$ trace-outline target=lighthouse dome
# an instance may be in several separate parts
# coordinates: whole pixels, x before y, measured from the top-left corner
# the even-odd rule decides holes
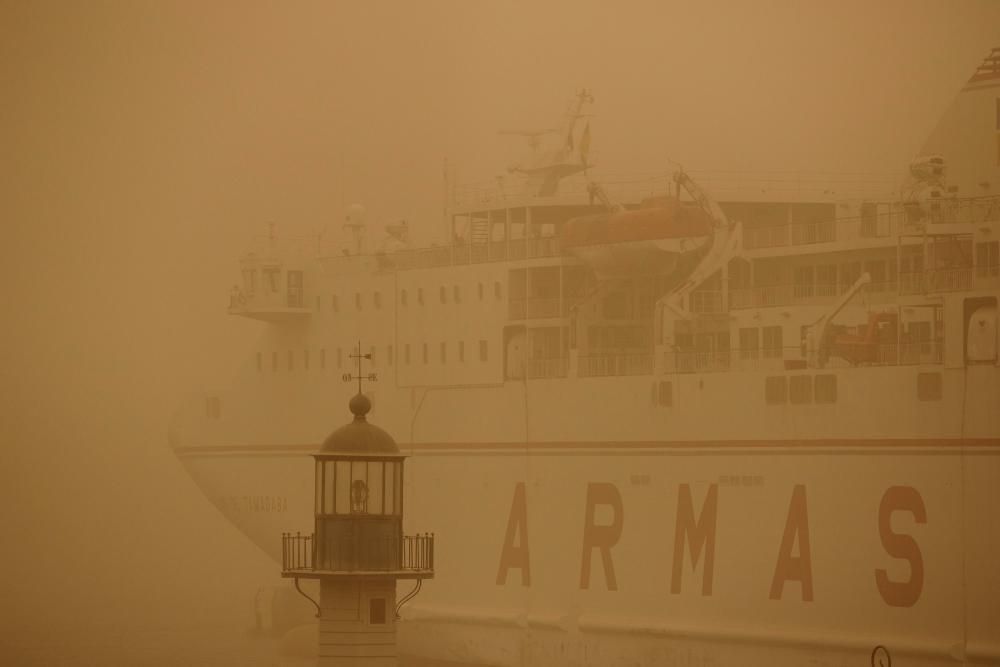
[[[320,449],[320,454],[352,454],[364,456],[377,455],[399,455],[400,451],[392,436],[384,430],[368,422],[366,416],[371,408],[371,403],[367,396],[359,393],[350,400],[349,407],[354,416],[353,421],[337,429],[327,437]]]

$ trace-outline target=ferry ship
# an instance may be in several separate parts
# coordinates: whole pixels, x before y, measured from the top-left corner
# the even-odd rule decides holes
[[[402,611],[401,646],[413,654],[494,665],[933,665],[1000,664],[1000,365],[996,306],[1000,291],[1000,49],[994,49],[968,81],[898,183],[852,182],[848,178],[730,179],[680,170],[634,182],[591,179],[589,92],[576,97],[558,134],[528,133],[534,150],[491,187],[448,185],[447,241],[433,247],[412,248],[405,224],[390,225],[379,239],[359,205],[348,209],[343,247],[273,235],[239,259],[243,282],[232,291],[229,314],[261,322],[260,340],[228,389],[194,399],[178,411],[168,431],[172,449],[211,502],[254,543],[278,560],[283,531],[312,531],[312,454],[330,431],[346,421],[356,355],[369,355],[371,420],[392,434],[409,457],[405,483],[408,522],[435,530],[437,575]]]

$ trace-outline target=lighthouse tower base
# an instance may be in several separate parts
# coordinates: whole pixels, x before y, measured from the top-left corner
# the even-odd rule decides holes
[[[398,667],[397,653],[395,611],[396,595],[396,580],[390,577],[339,578],[320,579],[319,659],[317,663],[318,667],[340,667],[360,665],[375,667]]]

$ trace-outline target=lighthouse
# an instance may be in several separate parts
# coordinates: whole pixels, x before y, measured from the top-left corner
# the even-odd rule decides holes
[[[282,535],[282,577],[294,579],[297,590],[308,598],[299,586],[299,579],[319,579],[319,601],[311,600],[316,607],[319,620],[319,667],[358,665],[385,667],[398,665],[396,638],[397,613],[400,605],[418,592],[423,580],[434,576],[434,535],[403,535],[403,499],[404,457],[390,434],[366,420],[372,402],[359,391],[348,404],[354,420],[331,433],[315,455],[315,486],[314,531],[313,535],[287,534]],[[397,580],[415,580],[413,590],[397,603]]]

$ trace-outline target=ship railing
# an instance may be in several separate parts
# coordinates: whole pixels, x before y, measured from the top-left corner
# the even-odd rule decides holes
[[[692,313],[701,314],[711,314],[724,312],[722,295],[722,291],[697,290],[690,293],[689,298],[689,309]]]
[[[959,268],[937,269],[916,272],[900,272],[900,293],[907,295],[944,292],[963,291],[973,289],[977,282],[977,270],[973,267],[963,267]],[[991,276],[985,275],[983,279],[987,279]]]
[[[840,240],[867,239],[895,237],[902,233],[915,233],[924,222],[932,226],[925,229],[933,234],[934,225],[1000,223],[1000,195],[959,199],[944,199],[934,202],[927,208],[909,208],[898,202],[870,204],[871,208],[859,215],[812,223],[789,223],[756,227],[745,225],[743,231],[745,249],[761,249],[832,242]]]
[[[528,359],[526,369],[528,378],[540,379],[547,378],[562,378],[567,377],[568,365],[568,359],[564,357],[555,357],[551,358],[538,358]]]
[[[722,372],[777,372],[806,368],[807,362],[804,349],[800,346],[775,348],[738,348],[731,350],[703,351],[691,350],[669,350],[662,353],[662,374],[707,373]],[[943,363],[943,345],[941,341],[906,341],[895,344],[884,344],[859,342],[833,344],[824,367],[837,368],[880,366],[931,365]]]
[[[560,309],[560,300],[557,296],[556,298],[531,298],[527,300],[527,317],[530,319],[547,318],[555,318],[561,316]]]
[[[578,377],[630,376],[652,374],[653,355],[648,353],[613,353],[609,354],[602,354],[580,355],[578,359]]]
[[[850,288],[850,284],[836,283],[800,283],[763,286],[733,289],[729,294],[729,304],[731,309],[740,309],[800,305],[825,305],[833,303]],[[870,303],[890,302],[900,293],[901,283],[894,281],[883,281],[868,284],[857,298]]]
[[[282,568],[284,572],[299,571],[432,571],[434,567],[434,535],[429,533],[406,536],[382,536],[363,539],[345,539],[330,535],[321,543],[317,543],[313,535],[283,533],[282,538]]]

